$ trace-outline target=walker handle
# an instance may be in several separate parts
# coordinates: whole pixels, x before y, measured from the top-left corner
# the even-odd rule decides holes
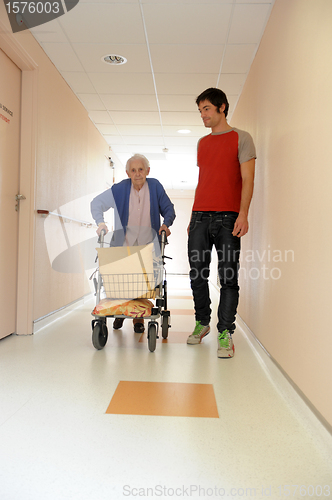
[[[169,244],[168,243],[167,239],[166,232],[167,231],[163,230],[161,232],[161,253],[162,257],[164,257],[164,253],[165,245]]]
[[[100,247],[103,247],[104,243],[104,237],[106,234],[105,228],[104,230],[103,228],[100,232],[98,240],[98,242],[100,245]]]

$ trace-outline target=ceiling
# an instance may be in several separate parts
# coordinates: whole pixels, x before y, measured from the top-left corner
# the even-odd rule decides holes
[[[159,179],[167,189],[194,189],[197,183],[196,152],[197,139],[211,131],[203,126],[195,102],[196,96],[209,87],[218,87],[225,91],[230,102],[229,120],[232,115],[258,47],[273,5],[273,0],[80,0],[77,6],[61,17],[44,25],[30,29],[34,36],[87,110],[91,119],[111,147],[110,156],[115,156],[124,165],[131,154],[138,153],[148,156],[151,166],[151,175]],[[112,54],[120,55],[127,59],[127,64],[113,66],[104,62],[103,57]],[[185,135],[178,130],[190,130]]]

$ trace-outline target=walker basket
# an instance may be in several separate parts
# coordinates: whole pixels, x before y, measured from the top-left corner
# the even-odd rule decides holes
[[[115,300],[116,299],[121,299],[130,300],[140,298],[154,299],[156,295],[155,286],[155,277],[154,273],[136,273],[132,274],[101,274],[103,287],[107,298]]]

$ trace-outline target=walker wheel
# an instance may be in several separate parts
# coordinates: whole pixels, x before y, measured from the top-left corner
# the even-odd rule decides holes
[[[105,322],[96,322],[93,328],[92,337],[92,342],[95,349],[100,350],[104,348],[107,342],[108,336],[108,330],[107,326]]]
[[[150,352],[154,352],[156,348],[157,331],[156,324],[154,323],[149,323],[148,330],[148,347],[150,351]]]
[[[168,331],[169,327],[168,320],[168,316],[163,316],[162,319],[162,337],[163,339],[167,339],[168,337]]]

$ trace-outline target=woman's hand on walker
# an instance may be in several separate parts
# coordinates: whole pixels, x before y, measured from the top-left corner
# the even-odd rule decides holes
[[[159,231],[159,235],[161,235],[161,232],[164,230],[166,233],[166,237],[168,237],[171,233],[171,232],[168,227],[164,224],[160,227]]]
[[[108,229],[106,224],[104,223],[99,223],[98,226],[98,228],[96,232],[98,236],[99,236],[102,230],[104,230],[106,235],[108,233]]]

